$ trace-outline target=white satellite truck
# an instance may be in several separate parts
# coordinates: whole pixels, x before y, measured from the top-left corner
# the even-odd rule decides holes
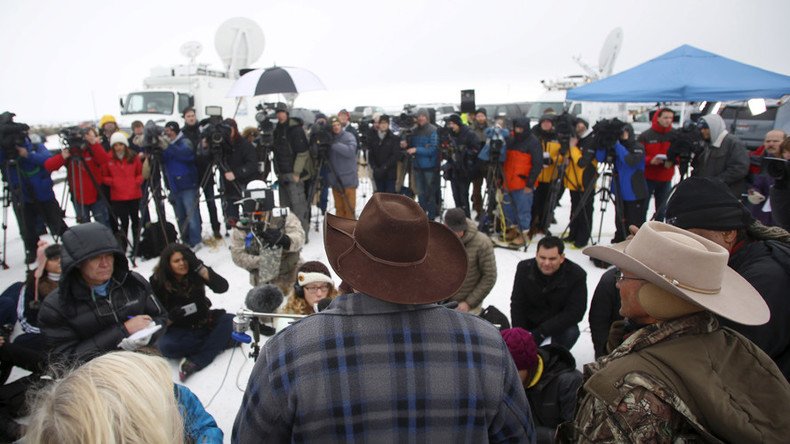
[[[143,82],[143,89],[129,92],[119,97],[120,107],[119,126],[128,132],[135,119],[145,123],[150,119],[160,126],[171,120],[183,125],[183,109],[193,107],[199,120],[221,111],[223,117],[235,117],[240,128],[257,125],[255,118],[256,111],[251,98],[227,98],[226,94],[239,76],[239,70],[249,66],[261,56],[265,42],[263,32],[256,22],[245,18],[237,17],[228,20],[221,25],[214,36],[215,47],[224,65],[225,70],[213,69],[206,64],[196,63],[195,59],[202,51],[202,45],[194,40],[181,45],[180,53],[189,59],[189,64],[153,68]]]

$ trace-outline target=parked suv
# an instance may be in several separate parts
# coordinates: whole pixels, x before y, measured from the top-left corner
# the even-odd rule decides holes
[[[778,129],[790,134],[790,100],[783,101],[779,100],[766,100],[766,112],[753,116],[745,102],[735,102],[724,105],[720,108],[719,113],[727,126],[728,131],[742,140],[749,149],[754,149],[762,145],[765,135],[769,130]]]

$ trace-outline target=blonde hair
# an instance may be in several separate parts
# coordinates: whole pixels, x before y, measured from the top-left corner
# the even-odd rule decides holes
[[[307,315],[315,313],[313,307],[309,305],[304,297],[299,297],[296,295],[294,290],[291,290],[287,299],[286,305],[281,310],[282,313]],[[327,299],[334,299],[338,294],[337,290],[334,286],[330,284],[330,290],[327,296]]]
[[[167,362],[161,358],[132,352],[120,351],[103,355],[73,370],[68,375],[38,392],[33,407],[24,441],[35,443],[95,443],[118,444],[151,443],[183,443],[183,423],[174,393],[174,387]]]

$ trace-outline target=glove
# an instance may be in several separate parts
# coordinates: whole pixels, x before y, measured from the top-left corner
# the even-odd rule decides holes
[[[289,249],[291,245],[291,240],[287,235],[283,234],[281,236],[276,243],[276,245],[281,247],[285,250]]]
[[[182,252],[184,259],[187,263],[188,269],[197,273],[200,269],[200,268],[204,266],[203,262],[198,258],[192,250],[187,249],[186,251]]]
[[[283,235],[281,229],[269,228],[263,232],[261,236],[264,241],[269,247],[274,246],[278,244],[278,242]]]
[[[222,309],[211,309],[208,314],[207,323],[210,328],[213,328],[220,320],[226,313],[226,310]]]

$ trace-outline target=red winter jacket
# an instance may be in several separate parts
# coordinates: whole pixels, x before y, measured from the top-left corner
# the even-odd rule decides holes
[[[109,155],[105,152],[101,143],[97,143],[82,151],[82,157],[85,163],[74,158],[74,152],[69,159],[67,166],[68,181],[75,199],[77,203],[85,205],[91,205],[97,201],[98,194],[94,182],[99,185],[103,182],[101,168],[109,159]],[[61,153],[58,153],[45,161],[44,166],[49,172],[53,172],[61,168],[66,162]],[[88,169],[84,168],[87,163]]]
[[[637,140],[644,146],[645,152],[645,179],[654,181],[665,182],[671,181],[675,171],[674,163],[670,168],[666,168],[664,162],[654,166],[650,163],[655,156],[659,154],[666,155],[670,144],[670,133],[673,127],[663,128],[657,121],[659,113],[655,112],[653,116],[651,128],[641,133]]]
[[[110,186],[110,201],[126,201],[142,198],[141,186],[143,182],[142,169],[142,163],[139,157],[135,155],[130,163],[127,159],[120,160],[114,157],[102,167],[103,177],[103,183]]]

